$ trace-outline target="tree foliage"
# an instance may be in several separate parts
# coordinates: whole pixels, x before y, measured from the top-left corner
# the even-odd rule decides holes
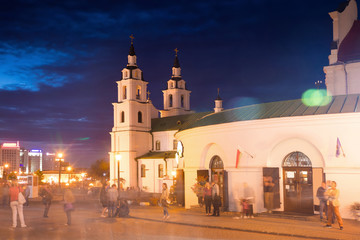
[[[90,166],[89,173],[88,171],[88,176],[94,178],[92,179],[100,180],[104,178],[109,178],[109,170],[110,166],[109,162],[104,160],[105,159],[102,159],[98,160]]]
[[[39,170],[38,170],[34,173],[38,176],[38,180],[40,185],[45,183],[42,182],[42,181],[44,178],[43,172]]]

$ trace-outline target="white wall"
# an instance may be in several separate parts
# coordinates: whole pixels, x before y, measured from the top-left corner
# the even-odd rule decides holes
[[[269,119],[238,122],[201,127],[187,130],[177,133],[176,137],[184,144],[184,159],[183,157],[185,176],[185,208],[196,204],[197,200],[190,187],[195,183],[197,169],[208,169],[210,160],[213,155],[219,155],[224,163],[225,170],[232,172],[229,176],[229,191],[237,191],[237,184],[242,182],[246,179],[251,179],[251,186],[256,189],[257,199],[256,208],[262,211],[262,173],[258,171],[264,167],[279,167],[282,178],[282,161],[287,154],[294,151],[301,151],[309,157],[314,167],[323,167],[330,180],[340,179],[339,186],[341,193],[341,200],[346,205],[340,208],[344,217],[349,217],[348,213],[344,210],[350,202],[359,201],[352,191],[348,191],[345,185],[352,186],[352,182],[360,182],[360,174],[348,176],[342,172],[348,170],[360,169],[360,156],[357,145],[359,141],[358,133],[360,133],[360,113],[345,113],[343,114],[322,115]],[[339,137],[347,157],[335,158],[337,136]],[[248,152],[240,160],[240,171],[235,169],[236,155],[237,149]],[[283,199],[282,181],[280,181],[280,195]],[[230,202],[230,209],[236,209],[234,203]],[[249,176],[242,175],[243,169]]]

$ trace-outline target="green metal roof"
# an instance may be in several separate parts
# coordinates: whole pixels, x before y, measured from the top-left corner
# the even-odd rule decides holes
[[[345,95],[333,96],[329,104],[325,106],[317,106],[311,107],[304,105],[301,99],[266,103],[247,106],[226,110],[216,113],[206,113],[202,116],[196,118],[196,120],[183,125],[179,130],[184,130],[204,126],[241,121],[288,117],[312,115],[329,114],[356,112],[360,112],[360,105],[359,100],[360,94],[355,94],[351,95]]]
[[[137,159],[158,159],[171,158],[175,158],[176,151],[163,151],[161,152],[149,152],[141,156],[134,158]]]
[[[202,117],[211,113],[213,112],[202,112],[200,113],[195,113],[183,115],[173,116],[169,117],[159,118],[152,119],[152,123],[151,124],[152,128],[152,132],[167,131],[174,130],[178,130],[181,128],[185,128],[190,124],[191,124],[198,119]]]

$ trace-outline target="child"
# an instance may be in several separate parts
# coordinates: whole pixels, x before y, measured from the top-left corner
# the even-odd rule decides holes
[[[243,208],[242,214],[242,218],[248,218],[249,216],[249,204],[247,200],[248,199],[243,199],[241,200],[242,210]]]

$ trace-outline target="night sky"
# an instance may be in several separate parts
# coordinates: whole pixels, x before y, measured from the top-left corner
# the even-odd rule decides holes
[[[113,107],[111,103],[117,101],[117,82],[121,77],[121,70],[126,66],[130,43],[129,35],[134,34],[134,43],[138,66],[143,72],[154,106],[159,109],[163,109],[162,92],[171,76],[171,70],[174,60],[174,49],[178,47],[182,76],[191,92],[191,108],[197,112],[213,110],[218,87],[226,109],[249,104],[300,98],[304,91],[314,87],[314,81],[324,80],[323,66],[327,65],[332,37],[332,21],[328,13],[335,10],[343,0],[313,0],[291,1],[287,0],[157,1],[37,1],[25,0],[21,1],[1,1],[0,13],[0,141],[20,141],[20,145],[27,148],[41,148],[49,152],[65,151],[65,158],[75,166],[86,167],[101,158],[107,159],[110,148],[110,132],[113,125]]]

